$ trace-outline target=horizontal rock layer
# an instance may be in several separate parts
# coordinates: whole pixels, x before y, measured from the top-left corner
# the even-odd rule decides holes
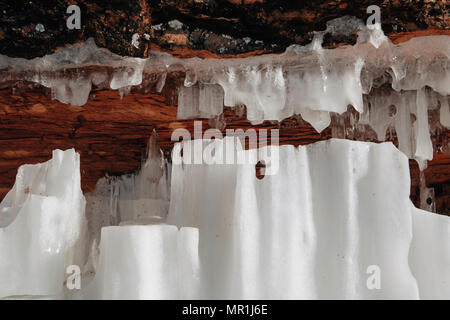
[[[420,1],[388,1],[382,0],[368,1],[364,0],[350,1],[345,0],[329,1],[292,1],[264,0],[252,1],[218,0],[185,1],[163,0],[98,1],[76,0],[78,1],[61,0],[50,2],[17,0],[13,2],[4,1],[0,14],[0,23],[3,27],[0,33],[0,53],[11,56],[32,58],[53,52],[56,48],[93,37],[99,45],[121,55],[145,57],[149,47],[170,50],[176,47],[189,50],[202,50],[210,54],[225,54],[232,55],[255,51],[265,52],[272,51],[278,52],[283,51],[291,44],[305,44],[311,41],[314,31],[324,30],[329,20],[347,15],[355,16],[365,21],[369,16],[365,10],[371,5],[378,5],[381,10],[381,23],[386,34],[391,35],[437,29],[449,29],[449,9],[446,0]],[[65,26],[70,14],[66,13],[67,6],[77,4],[81,10],[81,29],[70,30]],[[326,38],[325,45],[332,46],[341,43],[351,43],[356,40],[354,35],[344,37],[340,36]],[[131,44],[134,33],[140,35],[140,46],[137,48]],[[145,34],[150,36],[149,40],[145,39]],[[40,23],[43,28],[36,28]]]

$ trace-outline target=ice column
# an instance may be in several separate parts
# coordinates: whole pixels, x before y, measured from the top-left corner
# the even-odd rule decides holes
[[[14,186],[0,205],[0,297],[13,296],[45,296],[62,297],[67,266],[75,264],[80,266],[84,264],[82,252],[85,226],[84,213],[85,200],[80,187],[79,154],[72,149],[64,151],[58,150],[53,151],[52,159],[42,164],[30,165],[24,165],[19,168]]]

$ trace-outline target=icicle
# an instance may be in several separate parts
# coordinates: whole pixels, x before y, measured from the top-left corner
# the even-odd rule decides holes
[[[417,161],[419,165],[420,170],[424,170],[427,166],[427,160],[433,160],[433,149],[429,131],[428,116],[428,105],[425,94],[425,92],[423,89],[417,91],[416,100],[416,107],[413,111],[417,118],[416,122],[414,124],[414,131],[416,142],[416,147],[414,157]]]
[[[359,20],[351,17],[343,17],[329,22],[325,31],[315,33],[311,44],[304,46],[294,45],[288,48],[285,53],[232,59],[178,59],[166,53],[150,52],[147,59],[121,57],[96,46],[92,38],[83,43],[63,48],[50,55],[30,60],[0,56],[0,68],[7,70],[11,76],[0,80],[2,85],[8,82],[33,81],[52,89],[52,98],[74,105],[86,104],[92,84],[104,86],[108,80],[110,88],[119,89],[121,97],[133,86],[141,85],[143,72],[157,77],[156,91],[162,91],[170,67],[185,73],[184,86],[178,90],[178,119],[186,119],[199,117],[214,118],[221,113],[222,86],[223,94],[223,105],[233,107],[245,105],[247,110],[247,119],[253,124],[259,124],[266,120],[278,121],[299,114],[319,132],[325,129],[330,123],[330,113],[344,114],[350,104],[362,115],[358,124],[370,124],[377,134],[378,140],[384,140],[387,129],[394,124],[399,137],[400,147],[408,156],[417,160],[423,169],[426,160],[432,157],[426,111],[438,98],[441,106],[440,119],[442,126],[450,127],[450,112],[448,106],[448,96],[450,92],[450,67],[449,60],[450,36],[418,37],[397,45],[392,44],[383,34],[380,24],[367,27]],[[324,34],[341,35],[353,34],[358,31],[358,43],[353,46],[344,46],[334,49],[322,48],[322,42]],[[111,78],[103,71],[96,71],[91,74],[80,73],[77,77],[68,79],[69,70],[80,70],[90,66],[111,68],[113,72]],[[376,96],[377,88],[389,86],[399,93],[380,98]],[[374,101],[370,115],[363,103],[363,93]],[[406,108],[418,119],[413,126],[413,143],[410,135],[411,127]],[[388,112],[389,105],[395,105],[398,114],[391,116]],[[430,88],[434,91],[430,97],[420,91]],[[409,95],[417,91],[417,96],[413,102]],[[392,98],[398,105],[387,100]]]
[[[189,87],[182,86],[179,88],[178,99],[178,108],[177,119],[185,119],[198,118],[200,115],[199,104],[199,100],[200,90],[198,85],[194,85]]]
[[[221,86],[213,84],[199,84],[199,105],[200,117],[211,118],[217,116],[221,114],[223,110],[224,93]]]
[[[125,96],[129,94],[131,89],[131,86],[125,86],[127,87],[123,87],[119,88],[120,99],[122,100],[123,98],[123,96]]]
[[[156,89],[158,93],[161,93],[165,85],[166,80],[167,76],[167,72],[162,72],[159,77],[156,85]]]
[[[283,146],[279,148],[280,160],[279,173],[259,180],[255,176],[255,163],[230,166],[216,164],[174,165],[171,204],[168,222],[181,226],[199,227],[199,255],[204,297],[219,299],[304,298],[328,299],[343,298],[354,299],[399,298],[416,299],[422,296],[422,286],[427,297],[432,289],[441,298],[448,297],[450,292],[440,276],[448,279],[449,272],[445,266],[448,245],[438,246],[438,252],[424,252],[419,248],[410,246],[413,237],[430,238],[430,233],[424,230],[412,235],[413,221],[416,217],[409,198],[410,184],[408,160],[390,143],[373,144],[334,139],[301,147]],[[383,270],[390,270],[385,275],[389,280],[378,290],[366,290],[367,269],[375,263]],[[427,261],[428,268],[436,268],[437,277],[428,276],[429,283],[422,281],[418,284],[411,270],[419,272],[420,257],[431,255],[435,258]],[[433,243],[446,239],[449,231],[447,222],[440,233],[431,235]],[[425,222],[434,224],[434,217],[427,217]],[[410,253],[418,259],[409,262]],[[377,250],[366,250],[367,243]],[[419,273],[422,280],[427,273]],[[185,145],[197,143],[189,140]],[[288,202],[284,199],[297,199]]]
[[[447,128],[450,129],[450,108],[448,100],[448,97],[440,97],[439,100],[441,106],[440,111],[440,124]]]
[[[191,70],[187,70],[186,73],[184,82],[184,86],[186,87],[190,87],[196,84],[197,82],[197,75],[196,71]]]
[[[368,28],[370,30],[369,41],[375,48],[379,48],[382,44],[387,42],[389,40],[388,39],[384,34],[381,28],[381,23],[377,23],[373,25],[369,25]]]

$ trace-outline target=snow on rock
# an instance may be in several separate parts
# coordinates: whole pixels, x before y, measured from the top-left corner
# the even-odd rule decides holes
[[[433,156],[433,149],[429,131],[430,133],[427,109],[437,108],[439,102],[441,105],[441,110],[446,107],[447,97],[438,94],[432,91],[427,91],[423,89],[415,91],[397,92],[393,91],[385,92],[381,92],[368,97],[367,102],[370,107],[366,106],[365,111],[358,123],[367,124],[377,133],[378,141],[385,141],[388,128],[394,127],[399,141],[399,149],[411,159],[416,159],[421,170],[425,169],[427,164],[427,160],[432,160]]]
[[[59,298],[63,297],[63,285],[66,278],[66,269],[69,265],[82,264],[83,255],[82,248],[78,243],[84,239],[85,225],[84,211],[85,205],[85,200],[80,187],[79,155],[71,148],[65,151],[55,150],[51,160],[41,164],[31,165],[24,165],[19,168],[14,186],[0,204],[0,297],[17,296],[50,296]]]

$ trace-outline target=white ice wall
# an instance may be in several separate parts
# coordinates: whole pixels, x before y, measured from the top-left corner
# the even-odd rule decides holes
[[[280,298],[345,298],[354,299],[397,298],[414,299],[419,297],[419,291],[408,262],[409,249],[412,236],[411,204],[409,198],[409,170],[407,158],[390,143],[376,144],[333,139],[303,147],[283,146],[279,148],[280,158],[279,173],[258,180],[255,176],[256,155],[254,164],[236,165],[173,165],[171,209],[168,218],[169,223],[199,227],[199,246],[204,298],[275,299]],[[378,265],[382,272],[381,290],[369,290],[366,285],[367,268],[372,265]]]
[[[445,216],[441,216],[422,210],[413,208],[413,240],[411,245],[410,258],[410,263],[412,271],[417,280],[420,290],[420,298],[425,299],[450,299],[450,218]]]
[[[0,297],[29,295],[62,297],[67,265],[80,264],[82,258],[82,252],[78,251],[78,243],[83,240],[85,227],[84,212],[85,201],[80,186],[79,154],[72,149],[66,151],[54,150],[52,159],[42,164],[20,166],[15,184],[0,205]]]
[[[66,267],[71,264],[82,266],[87,260],[86,245],[91,239],[84,234],[84,200],[80,189],[79,156],[72,150],[54,152],[52,160],[42,164],[21,166],[15,185],[0,205],[0,297],[37,297],[97,299],[191,299],[202,298],[265,299],[325,298],[332,299],[385,299],[450,298],[450,219],[413,208],[409,198],[410,184],[408,158],[390,143],[377,144],[334,139],[305,146],[265,147],[280,154],[278,171],[259,180],[255,175],[255,165],[263,153],[259,150],[242,151],[253,161],[243,164],[173,164],[170,209],[165,225],[164,220],[152,224],[102,227],[98,260],[92,260],[93,269],[95,276],[83,271],[82,290],[63,294]],[[380,288],[371,290],[367,285],[375,267],[380,273]],[[205,145],[222,145],[218,140],[201,142]],[[184,155],[188,152],[191,142],[184,142]],[[174,152],[180,151],[181,144],[176,144]],[[97,218],[93,211],[88,219]]]

